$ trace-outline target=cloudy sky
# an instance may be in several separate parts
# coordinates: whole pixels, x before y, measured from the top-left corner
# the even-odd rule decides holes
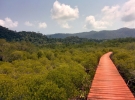
[[[112,30],[124,27],[135,28],[135,0],[0,0],[0,25],[16,31],[30,31],[39,32],[44,34],[65,33],[73,33],[96,30],[94,31],[105,30]]]

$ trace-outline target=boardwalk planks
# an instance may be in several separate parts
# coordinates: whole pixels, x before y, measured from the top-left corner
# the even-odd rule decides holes
[[[90,93],[88,95],[87,100],[135,100],[134,96],[133,95],[126,84],[121,76],[113,63],[110,58],[110,55],[113,53],[111,52],[104,54],[100,59],[100,61],[95,74],[94,79],[92,83],[91,90],[90,88]]]

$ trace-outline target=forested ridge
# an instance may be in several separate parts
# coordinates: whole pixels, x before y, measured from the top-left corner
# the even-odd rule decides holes
[[[64,38],[72,36],[76,36],[80,38],[95,39],[99,39],[100,40],[105,39],[109,39],[124,38],[131,37],[135,37],[135,29],[133,28],[129,28],[123,27],[125,28],[121,28],[116,30],[109,30],[95,31],[84,32],[76,33],[72,34],[74,33],[70,34],[72,33],[59,33],[48,35],[46,35],[50,38]]]
[[[65,39],[50,39],[45,36],[41,34],[29,32],[25,32],[20,38],[20,33],[13,31],[14,36],[10,35],[11,31],[5,28],[4,32],[2,27],[0,34],[0,93],[0,99],[5,100],[67,100],[71,100],[77,98],[85,98],[87,95],[98,64],[99,58],[105,53],[109,51],[113,51],[113,56],[111,57],[117,67],[117,68],[123,77],[133,93],[135,93],[135,38],[131,38],[107,40],[91,40],[83,38],[73,37],[69,37]],[[7,35],[4,34],[5,30]],[[4,35],[2,38],[2,33]]]

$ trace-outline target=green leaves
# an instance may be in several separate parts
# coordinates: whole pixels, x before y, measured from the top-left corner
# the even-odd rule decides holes
[[[53,82],[50,81],[49,83],[49,81],[45,83],[45,84],[40,86],[38,90],[38,95],[40,99],[38,100],[67,100],[67,96],[64,88],[59,88],[58,85],[57,85]]]
[[[3,39],[1,44],[4,43],[9,44],[8,48],[5,49],[4,57],[6,57],[5,62],[4,61],[0,62],[0,74],[5,75],[4,77],[9,77],[5,79],[11,83],[12,84],[8,84],[0,83],[6,85],[4,88],[1,88],[2,93],[1,96],[5,96],[3,98],[7,100],[65,100],[73,98],[78,97],[82,94],[86,95],[86,91],[89,91],[90,79],[91,81],[95,70],[94,69],[95,66],[97,62],[97,56],[95,55],[95,51],[93,52],[94,49],[86,48],[80,48],[81,44],[78,49],[78,47],[71,45],[68,47],[61,45],[57,48],[44,47],[44,48],[33,47],[31,44],[24,42],[18,43],[20,42],[9,43],[5,41],[4,42]],[[89,69],[91,69],[91,71],[88,75],[85,71],[85,65],[88,65]],[[7,88],[5,87],[9,85],[9,91],[5,92],[4,92]],[[12,90],[11,94],[7,94]],[[10,51],[7,53],[8,49]],[[49,44],[52,46],[54,45]]]
[[[101,43],[89,42],[81,44],[58,44],[51,44],[39,47],[33,45],[24,41],[25,42],[6,42],[3,38],[0,42],[0,56],[2,56],[2,61],[0,61],[0,98],[7,100],[65,100],[75,98],[82,96],[87,96],[92,81],[101,55],[109,51],[114,51],[113,59],[119,70],[122,74],[125,80],[129,80],[133,77],[135,77],[134,70],[135,72],[135,57],[134,42],[130,44],[124,42],[124,46],[116,40],[107,42],[107,41]],[[131,85],[133,91],[135,86]]]

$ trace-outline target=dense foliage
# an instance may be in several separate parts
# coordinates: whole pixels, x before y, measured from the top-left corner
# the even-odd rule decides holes
[[[33,33],[29,33],[28,36],[24,31],[23,40],[17,40],[16,41],[17,37],[10,37],[7,35],[8,38],[2,37],[6,39],[0,39],[0,100],[58,100],[69,100],[77,98],[85,98],[89,91],[90,86],[96,70],[96,66],[98,65],[99,58],[105,53],[109,51],[113,51],[113,55],[112,58],[120,73],[123,77],[133,93],[135,93],[135,55],[134,57],[135,51],[135,38],[118,39],[110,40],[101,40],[103,41],[95,40],[81,39],[77,37],[71,37],[64,39],[50,39],[40,36]],[[39,37],[39,42],[38,40]],[[35,39],[34,36],[35,35]]]
[[[59,44],[64,43],[64,44],[66,43],[67,45],[73,43],[71,44],[75,44],[91,41],[95,41],[100,42],[101,40],[88,39],[84,38],[80,38],[76,36],[71,36],[64,39],[58,38],[60,39],[53,38],[49,38],[45,35],[42,34],[38,32],[39,33],[33,32],[28,32],[24,31],[18,32],[11,30],[10,30],[7,28],[0,26],[0,39],[5,39],[10,42],[12,41],[16,42],[20,42],[23,41],[32,43],[38,46],[42,46],[47,44],[51,44],[52,47],[52,44]]]
[[[0,55],[1,59],[0,64],[0,97],[5,100],[59,100],[66,100],[69,98],[76,98],[81,96],[86,96],[89,90],[89,87],[91,82],[94,75],[95,70],[98,63],[98,59],[102,54],[103,53],[98,50],[93,49],[92,45],[87,46],[87,45],[83,46],[83,44],[73,45],[68,45],[68,46],[64,44],[55,46],[56,47],[50,47],[50,45],[39,47],[27,42],[8,42],[4,39],[0,39]],[[86,74],[86,70],[91,70],[89,71]]]

